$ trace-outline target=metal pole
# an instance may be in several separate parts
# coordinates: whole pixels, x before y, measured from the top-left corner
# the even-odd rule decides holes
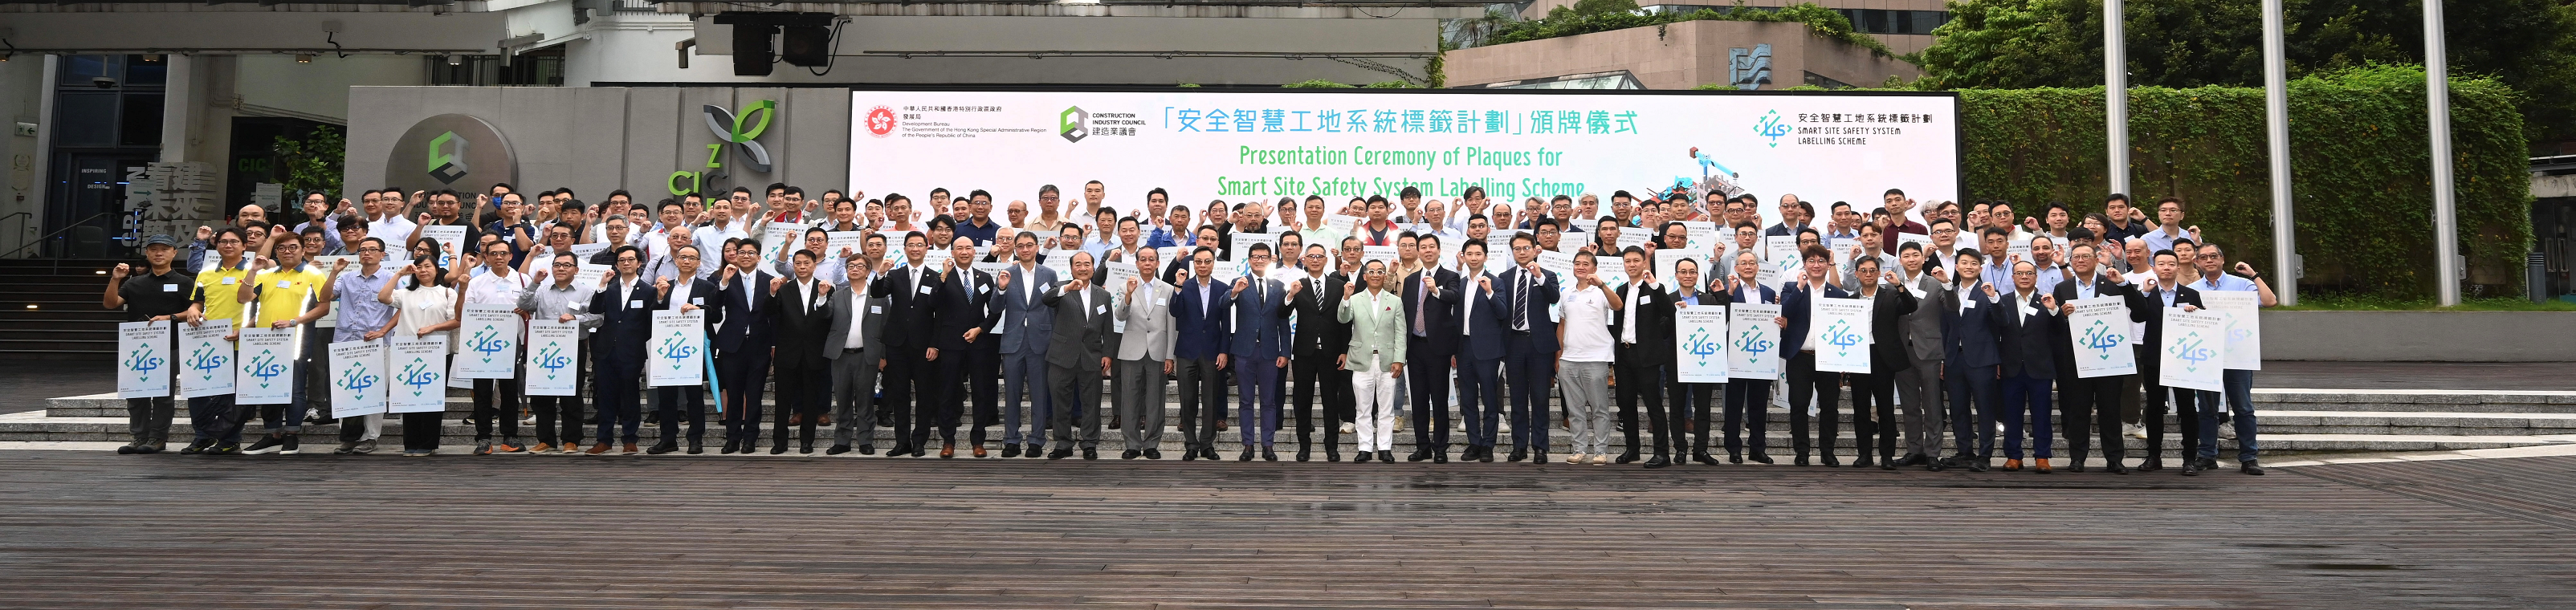
[[[2124,0],[2104,0],[2104,20],[2106,104],[2106,123],[2108,190],[2113,193],[2129,194],[2129,161],[2127,120],[2128,108],[2126,94],[2124,14]]]
[[[2274,270],[2272,286],[2281,305],[2296,305],[2296,288],[2299,269],[2295,252],[2294,229],[2291,201],[2291,178],[2288,125],[2286,103],[2284,33],[2282,0],[2263,0],[2263,9],[2265,76],[2268,145],[2273,218]]]
[[[2424,29],[2426,40],[2427,97],[2434,220],[2438,299],[2441,306],[2457,306],[2460,302],[2460,283],[2463,278],[2458,255],[2453,167],[2448,101],[2447,68],[2441,0],[2427,0],[2424,4]]]

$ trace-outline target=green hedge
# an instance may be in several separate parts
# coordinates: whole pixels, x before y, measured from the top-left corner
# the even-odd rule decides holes
[[[2424,76],[2419,66],[2376,66],[2297,79],[2288,84],[2296,234],[2307,272],[2301,283],[2306,290],[2401,299],[2426,298],[2435,288]],[[2137,87],[2130,90],[2131,197],[2145,204],[2165,195],[2179,196],[2189,205],[2188,224],[2199,225],[2207,237],[2271,275],[2272,238],[2263,91],[2259,88],[2205,87],[2182,89]],[[2101,211],[2101,196],[2107,191],[2104,88],[1961,89],[1967,197],[2007,199],[2019,210],[2062,200],[2080,213]],[[2529,193],[2522,124],[2513,90],[2489,78],[2453,78],[2451,100],[2460,253],[2468,257],[2471,283],[2489,286],[2490,294],[2517,294],[2531,237]]]
[[[1512,21],[1503,24],[1483,42],[1486,46],[1632,28],[1701,20],[1804,23],[1819,36],[1842,41],[1871,50],[1874,54],[1902,59],[1875,37],[1856,31],[1849,19],[1831,9],[1809,2],[1797,2],[1778,9],[1766,9],[1737,6],[1724,10],[1702,9],[1685,13],[1679,12],[1642,13],[1622,11],[1582,14],[1569,11],[1552,11],[1549,16],[1539,19]]]

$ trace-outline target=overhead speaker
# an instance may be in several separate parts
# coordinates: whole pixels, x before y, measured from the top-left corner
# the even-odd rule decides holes
[[[823,67],[830,61],[831,29],[823,26],[791,25],[783,28],[783,36],[780,47],[782,61],[792,65],[806,67]]]

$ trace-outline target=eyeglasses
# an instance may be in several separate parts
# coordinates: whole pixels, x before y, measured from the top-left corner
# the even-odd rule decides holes
[[[355,251],[361,254],[372,253],[380,253],[385,251],[381,248],[360,248]]]
[[[686,260],[693,261],[700,260],[700,257],[696,255],[675,255],[673,260]]]

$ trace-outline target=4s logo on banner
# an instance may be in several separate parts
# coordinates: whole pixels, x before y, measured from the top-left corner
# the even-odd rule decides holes
[[[169,373],[163,372],[172,340],[172,321],[120,323],[118,345],[120,372],[118,376],[118,398],[142,398],[168,396],[171,390]]]

